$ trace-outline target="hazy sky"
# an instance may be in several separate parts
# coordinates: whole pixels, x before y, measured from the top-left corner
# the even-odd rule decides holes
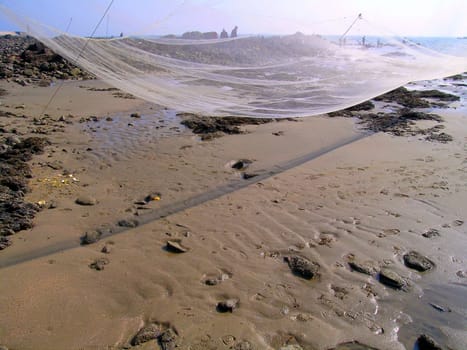
[[[114,0],[113,6],[97,32],[97,35],[117,35],[123,31],[125,35],[134,34],[178,34],[189,30],[212,31],[220,31],[223,27],[230,32],[234,25],[239,25],[239,33],[247,34],[264,33],[288,34],[300,31],[310,34],[341,34],[360,12],[366,21],[359,21],[359,26],[354,34],[372,34],[380,30],[384,32],[408,36],[467,36],[467,0],[184,0]],[[71,20],[70,33],[89,36],[111,0],[0,0],[0,4],[14,11],[64,31]],[[16,30],[20,29],[6,17],[0,13],[0,30]]]

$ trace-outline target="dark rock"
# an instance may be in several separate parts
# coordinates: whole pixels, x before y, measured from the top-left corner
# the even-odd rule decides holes
[[[229,299],[222,301],[217,304],[216,310],[221,313],[231,312],[231,313],[238,307],[239,301],[238,299]]]
[[[415,96],[423,98],[428,98],[440,100],[449,102],[456,101],[460,100],[460,97],[458,96],[447,93],[437,90],[422,90],[418,91],[414,91],[412,92]]]
[[[230,167],[233,169],[239,170],[243,170],[247,168],[252,162],[251,160],[243,159],[237,161]]]
[[[245,340],[242,340],[235,344],[234,348],[232,349],[237,350],[253,350],[253,348],[250,342]]]
[[[97,200],[94,198],[89,196],[83,195],[79,197],[75,200],[75,202],[76,204],[84,206],[93,206],[97,204]]]
[[[0,250],[2,250],[8,247],[12,244],[11,240],[7,237],[3,236],[0,236]]]
[[[259,125],[275,121],[275,119],[263,118],[233,117],[207,117],[186,113],[177,114],[183,118],[181,123],[185,126],[193,131],[193,133],[200,135],[207,135],[209,134],[221,136],[223,134],[239,134],[243,133],[239,126],[246,125]]]
[[[403,289],[407,287],[407,284],[405,280],[395,272],[391,270],[386,268],[382,268],[380,271],[379,276],[379,281],[383,284],[396,289]]]
[[[151,340],[155,340],[159,338],[162,334],[162,329],[160,325],[154,323],[150,323],[152,324],[147,325],[140,329],[136,335],[135,335],[131,341],[131,345],[136,346],[142,344]]]
[[[173,329],[169,328],[166,330],[160,335],[159,340],[159,344],[162,350],[172,350],[176,348],[177,346],[177,340],[178,336]]]
[[[190,249],[182,245],[182,243],[181,239],[174,239],[166,242],[166,250],[173,253],[184,253],[188,251]]]
[[[423,237],[427,238],[431,238],[440,236],[440,234],[438,230],[432,228],[422,234]]]
[[[434,141],[442,143],[447,143],[453,141],[453,137],[450,135],[446,133],[442,132],[443,133],[435,134],[437,133],[432,133],[428,136],[425,139],[428,141]]]
[[[395,102],[405,107],[412,108],[426,108],[430,107],[430,103],[427,101],[422,99],[411,91],[410,91],[403,87],[401,87],[382,95],[375,98],[376,101]]]
[[[291,256],[283,258],[286,263],[287,262],[289,267],[294,274],[305,279],[313,279],[319,277],[319,272],[320,266],[318,263],[310,261],[304,257],[298,256]]]
[[[140,223],[136,220],[132,219],[128,220],[124,219],[119,221],[118,222],[118,226],[130,228],[134,228],[138,226],[139,224]]]
[[[252,173],[243,173],[242,175],[243,179],[247,180],[258,176],[260,174]]]
[[[335,348],[328,349],[331,350],[377,350],[379,349],[363,344],[362,344],[356,341],[351,341],[353,342],[348,342],[337,345]]]
[[[416,342],[419,350],[442,350],[441,346],[432,338],[429,335],[423,334],[418,337],[418,338]]]
[[[144,204],[148,203],[152,201],[156,201],[160,200],[162,196],[160,192],[153,192],[149,194],[144,198]]]
[[[370,263],[366,262],[361,262],[353,260],[354,261],[349,261],[348,263],[352,270],[359,272],[364,274],[371,275],[375,274],[377,271],[375,267]]]
[[[419,253],[415,251],[410,251],[410,252],[404,255],[403,258],[405,265],[410,268],[423,272],[432,269],[435,265],[435,264],[427,258]]]
[[[88,266],[92,269],[94,269],[98,271],[104,270],[105,265],[109,264],[109,259],[105,258],[98,258],[92,263]]]
[[[141,115],[138,113],[133,113],[129,116],[132,118],[141,118]]]
[[[81,239],[81,243],[82,245],[86,245],[95,243],[101,239],[102,233],[100,230],[93,230],[91,231],[87,231],[83,237]]]

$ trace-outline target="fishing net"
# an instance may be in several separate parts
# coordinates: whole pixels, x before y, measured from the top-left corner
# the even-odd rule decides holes
[[[325,21],[308,26],[306,34],[293,30],[303,28],[289,20],[280,22],[283,31],[290,27],[290,35],[237,35],[226,31],[222,33],[193,31],[165,36],[135,35],[112,38],[89,38],[65,33],[43,23],[21,16],[2,6],[2,12],[39,40],[64,57],[113,86],[148,101],[179,111],[221,116],[282,117],[310,116],[342,109],[357,104],[412,81],[433,79],[467,71],[467,61],[464,50],[460,55],[444,54],[380,29],[361,16],[334,21]],[[176,7],[164,14],[158,24],[183,20],[187,14]],[[266,22],[276,20],[265,15],[267,8],[253,8],[245,9],[245,16]],[[210,17],[204,13],[201,19],[189,23],[202,23],[205,29]],[[320,29],[325,33],[332,31],[341,35],[320,35]],[[186,15],[177,19],[177,9]],[[213,27],[219,24],[213,19]],[[198,14],[193,10],[192,18]]]

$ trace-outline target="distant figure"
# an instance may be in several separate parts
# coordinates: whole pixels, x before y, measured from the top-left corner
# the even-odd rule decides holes
[[[232,31],[231,32],[231,36],[229,37],[233,38],[237,37],[237,32],[238,28],[236,25]]]
[[[123,32],[121,32],[120,35],[121,39],[123,36]]]
[[[223,39],[228,38],[228,34],[226,30],[224,29],[223,29],[220,35],[220,38]]]
[[[364,35],[362,38],[362,46],[365,46],[366,44],[366,38]]]

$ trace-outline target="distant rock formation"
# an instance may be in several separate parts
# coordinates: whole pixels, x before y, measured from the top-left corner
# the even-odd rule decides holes
[[[238,26],[235,26],[231,32],[231,36],[229,37],[233,38],[237,37],[238,33],[237,35]]]
[[[223,29],[220,35],[220,38],[223,39],[228,38],[228,34],[226,30],[224,29]]]
[[[203,33],[199,31],[193,31],[189,32],[186,32],[182,34],[182,39],[197,40],[208,39],[218,39],[218,35],[217,32],[207,32]]]
[[[203,39],[218,39],[218,35],[217,32],[211,31],[213,32],[207,32],[203,33]]]

